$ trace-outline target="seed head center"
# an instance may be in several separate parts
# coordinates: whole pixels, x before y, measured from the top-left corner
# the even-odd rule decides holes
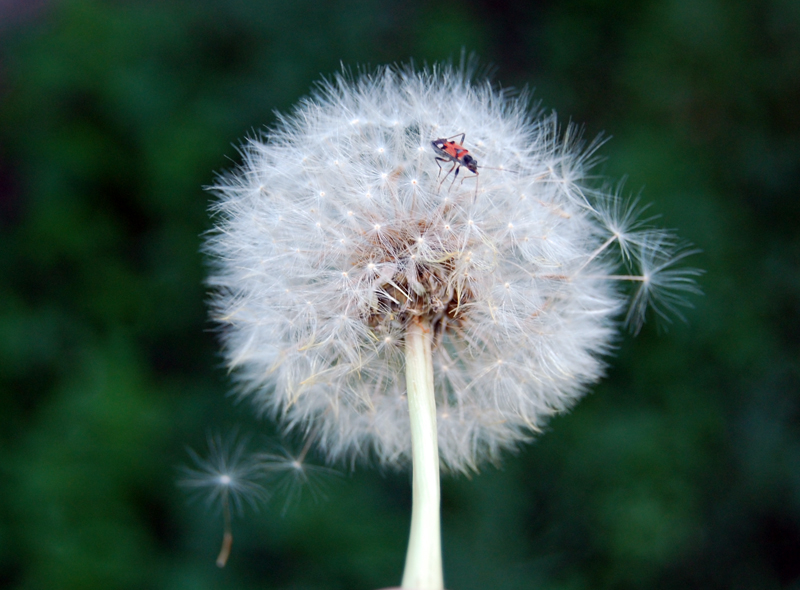
[[[362,310],[362,319],[379,335],[402,330],[415,318],[426,318],[434,328],[435,342],[445,331],[456,328],[466,319],[465,315],[473,296],[465,281],[464,264],[469,262],[469,257],[462,257],[463,243],[457,244],[455,235],[441,232],[442,224],[434,224],[422,219],[403,219],[391,224],[382,224],[380,234],[370,233],[365,235],[360,247],[354,253],[353,266],[367,270],[365,274],[371,278],[369,303]],[[374,272],[379,267],[390,272]]]

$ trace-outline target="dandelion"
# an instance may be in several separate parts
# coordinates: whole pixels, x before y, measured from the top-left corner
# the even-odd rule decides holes
[[[331,477],[341,475],[336,470],[317,465],[309,464],[306,460],[314,439],[312,435],[307,439],[300,453],[292,453],[283,445],[277,446],[272,452],[259,454],[258,459],[267,479],[274,496],[283,498],[282,514],[285,514],[291,503],[299,501],[305,489],[315,501],[325,497],[325,491],[328,481]]]
[[[673,268],[682,256],[670,234],[639,219],[639,208],[612,192],[591,187],[589,174],[599,143],[585,143],[572,125],[561,129],[555,117],[531,112],[526,95],[513,96],[473,79],[468,68],[436,67],[424,70],[385,68],[353,78],[345,73],[325,82],[274,128],[249,140],[242,148],[243,164],[216,183],[215,226],[205,246],[212,259],[213,311],[220,324],[226,358],[243,394],[290,431],[313,433],[316,444],[330,461],[374,460],[392,468],[412,463],[413,520],[402,587],[429,590],[443,589],[439,527],[439,470],[469,472],[529,439],[554,414],[569,409],[602,374],[630,298],[625,284],[639,285],[626,319],[635,330],[642,324],[648,301],[662,304],[656,309],[674,313],[683,293],[694,291],[692,272]],[[462,135],[481,180],[466,167],[444,183],[433,141]]]
[[[202,458],[193,449],[187,449],[194,464],[194,468],[183,467],[183,478],[177,483],[205,498],[208,506],[215,506],[222,511],[224,527],[222,547],[216,562],[219,567],[224,567],[229,557],[233,541],[231,519],[231,512],[241,513],[245,503],[257,509],[257,502],[266,497],[266,490],[259,481],[263,476],[263,468],[255,456],[249,454],[244,440],[237,440],[235,432],[225,439],[218,435],[208,437],[209,454],[207,459]]]

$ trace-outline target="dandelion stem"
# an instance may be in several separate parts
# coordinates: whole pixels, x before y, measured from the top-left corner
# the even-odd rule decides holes
[[[225,567],[231,551],[233,539],[232,535],[231,516],[229,504],[227,496],[223,497],[223,507],[224,529],[223,539],[221,548],[215,564],[220,568]]]
[[[619,237],[615,234],[610,237],[598,248],[593,252],[575,272],[575,275],[581,271],[606,249],[610,245]]]
[[[646,282],[648,279],[648,277],[640,275],[604,275],[606,276],[598,275],[592,275],[585,278],[590,278],[594,279],[603,280],[629,281],[634,282]]]
[[[304,446],[296,460],[297,464],[301,464],[304,462],[305,458],[308,453],[313,442],[315,438],[317,429],[315,427],[308,436]]]
[[[431,326],[428,320],[416,318],[408,327],[405,337],[405,352],[407,393],[410,415],[413,465],[412,472],[412,512],[410,536],[402,584],[402,588],[418,590],[444,590],[441,550],[439,466],[438,446],[431,346],[432,338]]]

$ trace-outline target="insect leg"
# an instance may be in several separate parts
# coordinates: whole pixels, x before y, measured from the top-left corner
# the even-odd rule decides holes
[[[442,171],[443,170],[441,165],[440,162],[448,162],[449,160],[443,158],[437,157],[435,157],[435,159],[439,168],[439,173],[437,176],[437,181]]]
[[[453,172],[454,168],[456,171],[456,176],[458,173],[458,168],[461,166],[457,163],[459,162],[455,162],[454,161],[453,166],[441,180],[438,185],[437,189],[437,193],[439,191],[443,183],[449,175],[449,174]],[[441,160],[444,161],[449,161],[447,160]]]
[[[451,185],[448,190],[448,191],[452,189],[452,187],[454,184],[460,171],[461,165],[457,162],[456,161],[455,168],[455,173],[452,183],[451,181]],[[463,183],[463,178],[462,181]]]
[[[463,183],[466,180],[471,178],[475,178],[476,182],[475,197],[477,197],[478,189],[478,180],[479,174],[476,170],[474,173],[473,171],[473,176],[466,176],[466,175],[462,177],[462,181],[460,183],[460,188]],[[451,183],[451,187],[452,189],[452,185]]]
[[[465,139],[465,133],[461,133],[460,136],[459,144],[463,145],[463,143]],[[459,136],[459,134],[456,134],[454,135],[444,139],[448,140],[448,141],[453,139],[454,138]]]

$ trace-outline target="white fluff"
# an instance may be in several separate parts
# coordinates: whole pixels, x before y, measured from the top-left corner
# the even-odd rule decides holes
[[[572,126],[560,131],[554,115],[536,119],[524,96],[514,99],[485,83],[476,85],[464,71],[446,67],[421,71],[389,67],[355,78],[343,74],[324,84],[272,130],[249,141],[242,148],[244,163],[214,186],[216,227],[205,244],[214,264],[211,276],[214,316],[221,323],[226,359],[246,394],[288,428],[311,432],[330,461],[374,457],[386,465],[402,465],[410,459],[411,444],[403,371],[403,325],[413,313],[439,314],[434,352],[440,455],[445,468],[467,471],[527,438],[552,414],[569,408],[600,376],[628,297],[619,289],[620,279],[642,283],[628,321],[638,327],[652,290],[693,289],[692,272],[672,269],[674,242],[666,232],[645,228],[619,197],[590,189],[586,179],[595,145],[584,146]],[[478,179],[463,168],[451,188],[452,173],[443,183],[431,141],[466,132],[464,145],[479,162]],[[645,261],[648,281],[642,272],[618,267]],[[661,300],[668,310],[678,299],[671,293]],[[673,273],[655,281],[659,268]]]

